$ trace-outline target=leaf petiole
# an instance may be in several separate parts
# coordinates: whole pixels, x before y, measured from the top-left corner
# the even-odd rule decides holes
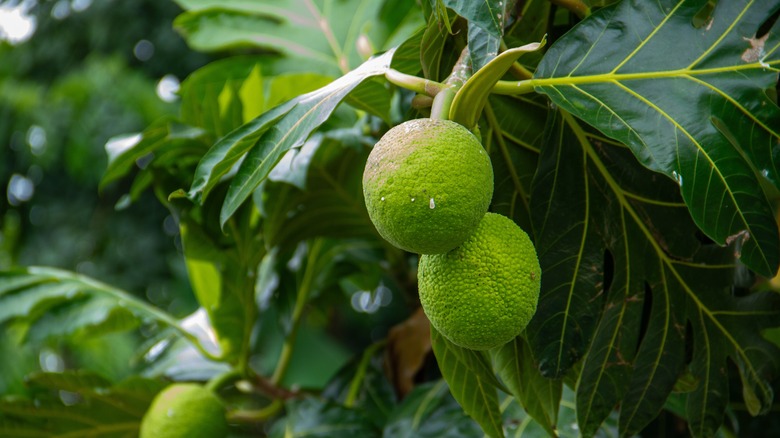
[[[436,96],[439,92],[446,88],[446,86],[438,82],[403,73],[393,69],[389,69],[385,72],[385,76],[388,81],[393,84],[408,90],[432,97]]]
[[[276,415],[284,406],[282,400],[276,399],[263,408],[255,410],[243,409],[234,410],[227,413],[227,417],[230,422],[245,424],[263,423]]]
[[[515,95],[528,94],[534,92],[533,78],[528,80],[516,81],[510,81],[500,80],[492,87],[491,93],[502,95]]]
[[[450,120],[450,109],[456,93],[454,86],[443,90],[433,99],[431,110],[431,118],[435,119],[446,120]]]

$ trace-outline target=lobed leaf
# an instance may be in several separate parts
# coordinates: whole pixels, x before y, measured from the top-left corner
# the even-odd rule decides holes
[[[544,274],[540,305],[526,332],[543,372],[559,376],[584,356],[577,386],[577,417],[582,434],[592,437],[616,406],[620,405],[620,433],[628,435],[640,432],[659,413],[679,378],[688,371],[699,384],[688,394],[687,411],[694,436],[706,436],[720,427],[729,391],[724,385],[725,362],[729,357],[739,368],[747,403],[752,403],[755,414],[771,407],[773,396],[768,380],[779,367],[780,349],[762,338],[761,331],[776,325],[780,302],[776,295],[753,294],[739,299],[732,296],[728,286],[734,283],[735,259],[734,249],[701,242],[694,224],[673,183],[640,166],[627,148],[583,127],[572,115],[562,112],[549,122],[547,143],[542,153],[531,200],[537,249]],[[694,360],[686,367],[685,346],[692,343]]]
[[[737,249],[743,262],[762,275],[773,277],[780,263],[780,239],[772,210],[762,187],[763,182],[780,185],[777,162],[780,119],[780,109],[765,90],[775,87],[780,59],[780,24],[776,23],[762,35],[757,34],[761,24],[780,8],[780,0],[720,1],[703,24],[696,23],[708,0],[666,0],[655,2],[631,0],[600,9],[560,39],[549,49],[530,83],[537,91],[547,94],[556,104],[628,146],[643,165],[676,181],[695,222],[711,239],[720,244],[739,242]]]
[[[547,106],[545,102],[540,100],[538,95],[525,95],[512,97],[500,96],[492,96],[485,107],[483,120],[480,126],[484,146],[489,153],[494,171],[494,194],[491,206],[491,211],[510,217],[531,235],[533,234],[529,208],[532,181],[537,169],[538,154],[543,144]]]

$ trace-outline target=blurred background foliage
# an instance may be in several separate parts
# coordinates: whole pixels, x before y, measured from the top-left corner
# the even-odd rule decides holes
[[[154,302],[179,315],[195,309],[195,302],[187,295],[183,265],[173,242],[177,227],[164,208],[149,194],[120,214],[114,214],[114,205],[128,188],[115,185],[98,194],[97,187],[106,166],[105,144],[112,136],[139,131],[162,116],[178,114],[178,97],[172,93],[181,79],[213,58],[190,51],[170,23],[180,11],[174,2],[61,0],[57,1],[23,2],[8,1],[0,3],[4,9],[22,8],[34,22],[34,32],[27,40],[14,43],[7,40],[0,42],[0,179],[4,195],[0,201],[2,241],[0,248],[0,269],[15,265],[48,265],[76,271],[148,296]]]
[[[105,143],[114,135],[141,130],[162,116],[178,114],[178,81],[215,57],[192,52],[170,24],[181,11],[174,2],[149,0],[132,1],[106,0],[12,1],[0,1],[0,11],[8,28],[0,29],[0,238],[0,270],[19,265],[49,265],[86,274],[139,295],[180,317],[198,307],[188,284],[177,241],[178,225],[151,193],[145,194],[119,214],[114,209],[128,185],[114,184],[98,193],[98,183],[106,169]],[[123,378],[130,372],[131,356],[138,341],[133,335],[124,333],[63,345],[64,340],[35,352],[20,349],[10,331],[0,338],[0,355],[8,372],[0,377],[0,393],[21,393],[24,374],[37,369],[56,371],[89,363],[90,368],[113,380]]]
[[[214,286],[215,277],[248,279],[244,272],[258,273],[249,301],[227,300],[198,312],[223,311],[210,316],[222,336],[252,343],[248,366],[259,374],[258,385],[272,397],[242,398],[234,391],[221,394],[234,406],[255,408],[285,399],[285,417],[263,431],[277,437],[288,431],[304,434],[323,425],[348,423],[363,431],[383,428],[390,437],[417,428],[425,436],[457,436],[482,434],[449,394],[431,355],[427,322],[417,308],[414,286],[415,257],[380,246],[364,212],[347,211],[337,195],[360,200],[359,176],[372,137],[378,137],[382,126],[407,117],[412,94],[403,92],[394,100],[378,82],[366,81],[305,145],[274,171],[252,197],[263,221],[250,212],[241,233],[219,233],[217,213],[227,185],[215,183],[217,195],[200,208],[183,199],[167,199],[170,192],[190,185],[195,161],[219,138],[283,101],[322,86],[360,63],[376,46],[335,58],[298,59],[286,52],[292,45],[260,47],[245,43],[242,22],[251,30],[263,25],[287,30],[285,22],[233,11],[236,21],[223,21],[228,14],[208,1],[178,1],[192,7],[184,14],[174,1],[66,0],[0,0],[0,14],[23,14],[32,32],[17,38],[0,28],[0,272],[16,266],[43,265],[74,271],[127,291],[180,319],[198,309],[197,290]],[[160,375],[181,380],[206,380],[224,371],[227,364],[207,361],[167,328],[121,313],[122,303],[108,303],[109,316],[87,309],[109,322],[92,336],[49,336],[64,319],[30,317],[31,333],[22,333],[25,322],[7,325],[0,310],[0,395],[38,395],[45,388],[58,396],[43,402],[71,409],[67,393],[77,393],[90,403],[99,388],[119,397],[136,384],[147,397],[159,389]],[[381,19],[368,36],[388,47],[401,43],[423,22],[410,0],[387,0],[375,11]],[[681,398],[671,397],[667,412],[649,426],[647,436],[684,436]],[[546,431],[531,420],[514,401],[502,395],[501,403],[508,431],[543,437]],[[123,134],[144,131],[135,145],[115,144],[120,156],[123,147],[143,149],[139,161],[113,162],[106,178],[107,148]],[[578,436],[572,392],[566,389],[558,409],[560,436]],[[540,16],[548,16],[551,40],[571,26],[573,15],[538,1]],[[748,437],[778,420],[775,416],[751,422],[741,408],[737,413]],[[285,373],[275,381],[286,338],[295,340],[296,347]],[[231,317],[251,308],[258,324],[237,330]],[[318,26],[289,35],[317,45]],[[616,435],[616,414],[604,424],[604,435]],[[335,13],[333,18],[344,30],[354,17]],[[413,375],[387,375],[385,359],[396,360],[390,367]],[[239,258],[242,242],[258,252]],[[182,238],[190,245],[187,268],[182,252]],[[314,286],[305,291],[306,275],[314,276]],[[48,330],[37,340],[34,331],[49,324]],[[417,31],[412,50],[426,34]],[[78,302],[61,313],[77,312]],[[361,47],[347,38],[344,47]],[[495,108],[502,109],[504,100],[496,98]],[[9,403],[0,408],[17,409],[19,404]],[[435,37],[445,54],[444,38]],[[534,168],[525,171],[529,185]],[[188,279],[187,269],[201,274]],[[252,3],[235,2],[238,10]],[[174,29],[187,36],[191,48]],[[237,258],[246,265],[231,266]]]

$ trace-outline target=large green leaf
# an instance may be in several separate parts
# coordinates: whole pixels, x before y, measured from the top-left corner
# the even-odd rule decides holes
[[[195,149],[194,154],[200,154],[206,150],[207,144],[214,139],[209,133],[202,129],[180,123],[169,117],[158,120],[146,128],[142,133],[113,139],[107,143],[106,150],[108,157],[108,165],[100,184],[101,188],[112,182],[124,177],[136,168],[141,168],[138,163],[143,162],[147,157],[156,156],[158,160],[156,165],[164,166],[176,159],[181,165],[181,157],[188,154],[190,149]],[[160,157],[167,157],[169,160],[160,160]]]
[[[34,340],[44,340],[51,337],[82,336],[99,336],[120,331],[126,331],[146,322],[155,322],[175,329],[183,337],[205,352],[196,337],[182,328],[178,320],[170,315],[123,291],[82,275],[53,268],[28,267],[7,271],[0,271],[0,323],[14,323],[25,329],[27,336]]]
[[[391,50],[380,56],[372,59],[326,86],[281,105],[267,112],[224,137],[204,156],[196,171],[195,179],[189,193],[190,198],[198,200],[243,156],[243,160],[231,182],[222,209],[220,220],[223,225],[266,177],[287,150],[302,145],[312,132],[324,122],[341,102],[360,84],[368,78],[384,74],[389,67],[393,52]]]
[[[532,356],[530,347],[524,338],[519,337],[497,349],[491,351],[495,370],[499,376],[510,390],[512,394],[530,416],[551,436],[555,435],[559,406],[561,402],[562,381],[545,378],[540,374]]]
[[[486,105],[483,120],[480,126],[483,143],[490,156],[494,171],[495,188],[490,210],[510,217],[532,236],[532,231],[529,206],[531,190],[531,182],[536,172],[538,154],[543,144],[546,113],[546,103],[540,95],[524,95],[515,97],[493,96]]]
[[[697,24],[708,0],[666,0],[654,2],[627,0],[599,10],[562,37],[548,51],[530,83],[537,91],[547,94],[556,104],[628,146],[644,165],[676,181],[695,222],[713,240],[720,244],[735,242],[742,261],[761,275],[772,276],[777,271],[780,255],[777,225],[762,186],[765,181],[778,186],[780,175],[778,171],[780,111],[770,96],[775,86],[780,58],[780,26],[776,23],[762,35],[757,35],[759,28],[780,6],[779,0],[719,1],[705,22]]]
[[[184,219],[180,225],[180,230],[187,271],[193,291],[199,303],[208,313],[210,322],[222,351],[222,359],[234,363],[248,346],[249,328],[256,312],[253,303],[253,294],[254,282],[247,271],[246,264],[257,266],[265,251],[257,250],[252,261],[241,260],[235,249],[227,250],[219,245],[223,242],[215,242],[202,228],[192,221]],[[238,240],[245,236],[237,236]]]
[[[63,373],[38,373],[28,377],[26,383],[31,389],[33,399],[13,398],[0,400],[0,435],[11,437],[31,437],[35,436],[60,437],[89,436],[94,437],[137,437],[142,417],[154,397],[165,385],[158,381],[134,377],[115,384],[95,374],[78,371],[68,371]]]
[[[773,395],[768,379],[777,371],[780,349],[763,339],[760,331],[777,324],[780,302],[778,295],[761,293],[736,298],[730,290],[736,269],[734,248],[703,243],[674,182],[643,168],[626,147],[591,131],[570,114],[562,112],[551,118],[531,198],[536,244],[544,274],[539,308],[527,331],[534,353],[546,375],[561,375],[584,356],[577,389],[577,415],[583,435],[591,437],[616,406],[620,406],[620,429],[623,434],[637,433],[657,415],[686,366],[686,346],[692,344],[693,361],[686,367],[698,384],[689,396],[687,409],[691,430],[697,436],[709,436],[718,428],[728,401],[723,372],[728,357],[738,367],[746,400],[753,413],[765,412],[772,405]]]
[[[387,423],[384,428],[383,436],[389,438],[455,438],[477,436],[481,436],[482,432],[477,424],[467,416],[451,395],[444,380],[429,382],[415,387],[390,414]]]
[[[79,332],[92,335],[99,335],[134,327],[141,317],[150,316],[143,308],[133,308],[125,305],[137,301],[122,292],[67,272],[52,269],[31,267],[21,270],[0,272],[0,323],[9,322],[22,322],[31,325],[42,322],[35,338],[45,338],[49,335],[67,336]],[[45,327],[49,324],[57,324],[49,328]],[[122,300],[127,299],[129,303]]]
[[[453,344],[439,333],[435,328],[431,327],[431,337],[433,350],[443,377],[450,387],[450,391],[466,413],[478,423],[489,437],[500,437],[504,436],[496,386],[499,385],[491,368],[486,364],[481,352],[469,350]]]
[[[469,23],[482,29],[495,38],[500,38],[503,34],[503,24],[506,19],[506,12],[514,2],[513,1],[491,0],[476,2],[468,0],[429,0],[432,2],[440,3],[451,9],[461,16],[467,19]]]
[[[275,423],[269,436],[276,438],[317,437],[325,438],[339,436],[378,437],[380,434],[365,414],[357,409],[351,409],[329,401],[311,397],[300,400],[293,400],[287,403],[287,416]]]
[[[306,92],[314,90],[327,84],[332,78],[312,71],[317,71],[316,65],[300,61],[295,62],[268,55],[231,57],[213,62],[195,71],[182,82],[180,92],[181,98],[181,118],[184,123],[201,128],[213,133],[217,137],[221,137],[279,104]]]
[[[174,25],[195,49],[207,51],[235,47],[257,47],[273,50],[289,57],[316,64],[311,70],[330,75],[344,74],[357,66],[368,56],[379,50],[384,50],[403,41],[422,24],[422,19],[411,0],[374,1],[370,0],[272,0],[249,2],[224,2],[217,0],[177,0],[186,11],[176,19]]]

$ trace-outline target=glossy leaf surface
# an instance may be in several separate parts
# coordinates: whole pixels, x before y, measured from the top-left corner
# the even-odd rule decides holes
[[[763,35],[757,35],[760,26],[780,5],[777,0],[719,1],[705,23],[697,26],[695,19],[706,4],[707,0],[669,0],[654,2],[631,0],[601,9],[585,20],[552,46],[539,66],[532,82],[537,91],[547,94],[556,104],[628,146],[644,165],[676,181],[695,222],[711,239],[720,244],[737,242],[741,260],[762,275],[773,276],[780,262],[780,248],[777,226],[762,183],[780,184],[777,162],[780,151],[780,110],[765,90],[775,87],[780,59],[780,26],[776,23]]]
[[[758,413],[772,406],[773,394],[768,379],[777,369],[780,350],[761,337],[761,330],[774,324],[780,305],[776,295],[759,293],[735,298],[726,285],[733,283],[736,266],[733,249],[700,242],[696,237],[696,228],[676,190],[676,185],[640,166],[626,148],[589,130],[572,116],[566,113],[551,119],[532,198],[532,207],[536,244],[544,274],[539,308],[527,331],[543,372],[558,377],[584,356],[577,392],[578,421],[584,434],[590,437],[619,403],[621,433],[636,434],[658,414],[685,367],[685,343],[692,343],[694,360],[688,367],[700,381],[687,400],[692,430],[703,437],[716,430],[726,405],[722,371],[729,357],[740,369],[745,390]]]

